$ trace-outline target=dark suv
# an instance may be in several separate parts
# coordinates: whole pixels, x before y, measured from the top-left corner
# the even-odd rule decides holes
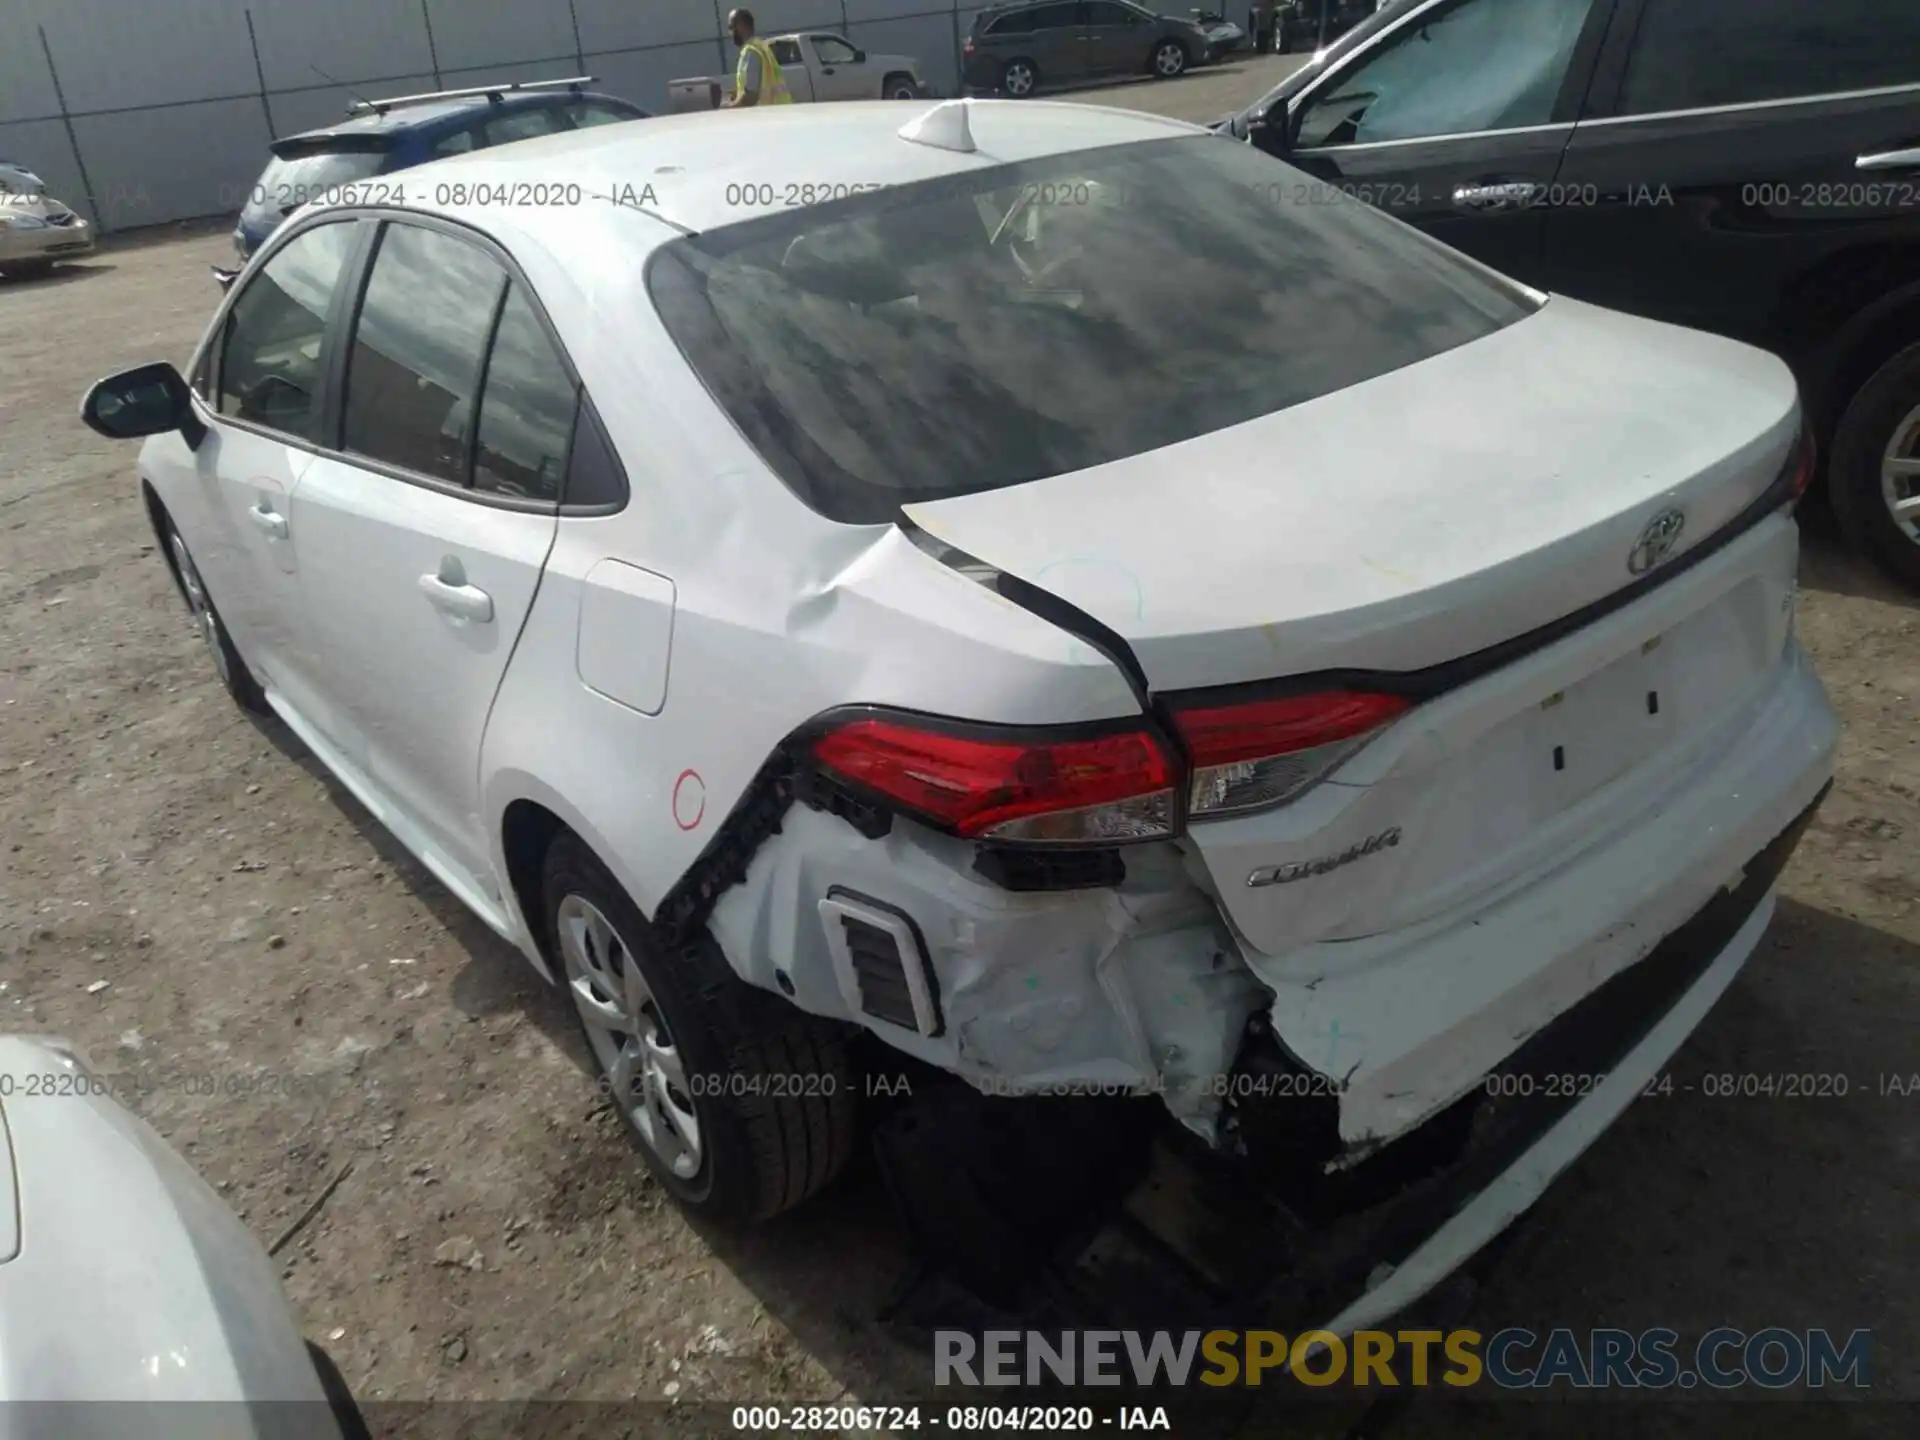
[[[963,76],[968,88],[1022,98],[1041,86],[1136,74],[1172,78],[1216,58],[1207,32],[1191,19],[1163,16],[1121,0],[1042,0],[1032,3],[999,6],[977,14],[962,48]]]
[[[1853,0],[1395,0],[1221,128],[1538,288],[1755,343],[1779,353],[1795,368],[1822,453],[1830,501],[1850,542],[1920,587],[1920,3]]]

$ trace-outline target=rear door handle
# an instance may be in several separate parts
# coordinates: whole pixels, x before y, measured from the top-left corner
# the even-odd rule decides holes
[[[1490,213],[1528,208],[1545,193],[1546,186],[1534,181],[1471,182],[1456,186],[1452,193],[1452,203],[1458,208],[1479,212]]]
[[[456,574],[448,575],[449,566],[443,565],[441,573],[421,575],[418,583],[429,602],[444,613],[459,619],[480,623],[489,623],[493,617],[493,603],[488,593],[465,582],[464,577],[456,562],[452,568]]]
[[[288,519],[273,510],[262,501],[249,508],[248,515],[254,525],[271,538],[284,539],[288,537],[290,529]]]
[[[1920,168],[1920,147],[1901,150],[1864,154],[1856,159],[1856,168],[1861,171],[1874,172]]]

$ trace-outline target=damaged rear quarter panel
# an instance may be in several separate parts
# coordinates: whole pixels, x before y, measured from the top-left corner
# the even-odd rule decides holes
[[[1211,902],[1191,881],[1172,846],[1138,845],[1127,850],[1128,879],[1117,889],[1022,894],[1005,890],[972,873],[972,845],[900,820],[881,839],[868,839],[831,815],[795,807],[779,835],[761,847],[745,881],[727,892],[714,910],[709,929],[746,978],[769,989],[780,988],[773,967],[783,970],[801,1008],[864,1025],[897,1049],[967,1079],[992,1093],[1019,1094],[1057,1088],[1126,1087],[1161,1094],[1176,1117],[1207,1136],[1219,1102],[1217,1079],[1233,1062],[1248,1018],[1271,998],[1239,960]],[[861,1013],[846,1002],[858,983],[840,970],[816,903],[837,886],[895,907],[912,916],[924,940],[945,1026],[932,1037]]]

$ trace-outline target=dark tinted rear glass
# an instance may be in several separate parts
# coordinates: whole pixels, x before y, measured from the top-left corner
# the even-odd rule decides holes
[[[694,370],[779,475],[816,510],[850,523],[888,520],[900,505],[996,488],[1107,463],[1250,420],[1405,366],[1486,335],[1530,313],[1525,297],[1443,247],[1246,146],[1209,136],[1136,144],[969,172],[735,225],[673,242],[653,261],[648,280],[657,308]]]

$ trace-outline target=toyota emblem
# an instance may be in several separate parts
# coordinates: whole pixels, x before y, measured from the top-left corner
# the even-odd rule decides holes
[[[1685,513],[1677,508],[1668,508],[1656,514],[1643,530],[1629,554],[1628,567],[1631,573],[1637,575],[1645,574],[1671,558],[1685,529]]]

